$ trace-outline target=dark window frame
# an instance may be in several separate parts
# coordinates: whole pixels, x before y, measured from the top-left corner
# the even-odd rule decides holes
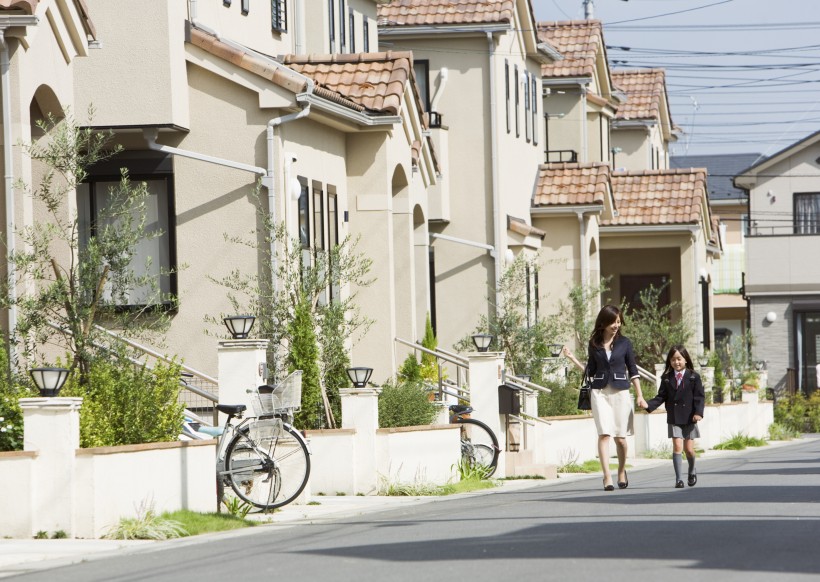
[[[798,235],[816,235],[820,234],[820,192],[802,192],[793,194],[793,234]],[[799,212],[802,200],[807,200],[809,205],[814,206],[816,211],[811,214],[803,214]]]
[[[336,38],[335,33],[335,21],[334,2],[331,0],[328,3],[328,11],[329,47],[329,54],[333,54],[335,51]]]
[[[355,24],[355,13],[352,7],[349,10],[349,35],[350,53],[355,54],[356,53]]]
[[[243,15],[248,15],[249,13],[249,6],[250,0],[241,0],[241,11]]]
[[[520,137],[520,111],[519,113],[520,105],[520,79],[518,65],[515,65],[514,72],[514,78],[515,90],[514,94],[515,122],[515,134],[517,138]]]
[[[271,26],[273,31],[280,32],[287,32],[287,0],[271,0]]]
[[[415,77],[417,82],[417,86],[421,94],[420,96],[423,105],[426,111],[431,111],[430,80],[430,61],[427,59],[416,59],[413,63]]]
[[[89,207],[90,211],[89,222],[89,236],[93,236],[97,214],[97,199],[96,184],[103,182],[119,182],[122,178],[120,168],[125,167],[129,170],[128,178],[133,183],[144,182],[165,182],[165,202],[163,206],[167,216],[167,232],[160,236],[160,240],[166,241],[168,254],[168,265],[158,265],[161,270],[165,270],[167,274],[161,273],[157,276],[169,278],[167,294],[171,297],[156,305],[134,304],[118,305],[113,308],[118,312],[140,311],[147,307],[160,308],[169,311],[176,309],[176,300],[179,296],[178,289],[178,273],[175,198],[173,160],[172,156],[144,150],[127,150],[121,154],[104,161],[89,169],[88,175],[83,184],[88,184]],[[159,288],[162,293],[162,285],[160,281]]]
[[[540,95],[538,91],[538,79],[537,75],[532,75],[532,93],[533,97],[532,108],[532,141],[534,146],[538,146],[538,133],[537,129],[538,111],[538,102],[540,98]]]
[[[506,110],[506,125],[507,133],[511,133],[510,97],[510,76],[509,61],[505,58],[505,88]]]
[[[368,53],[370,52],[369,25],[369,20],[365,15],[363,18],[363,52]]]
[[[345,6],[345,0],[339,0],[338,5],[339,40],[339,53],[345,53],[347,49],[346,20],[345,15],[347,11]]]

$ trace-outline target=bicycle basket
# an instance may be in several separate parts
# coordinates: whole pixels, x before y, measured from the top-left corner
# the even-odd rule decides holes
[[[267,385],[258,387],[256,391],[252,392],[252,405],[256,416],[263,416],[283,412],[299,410],[301,406],[301,395],[302,371],[297,369],[278,384],[272,387]]]

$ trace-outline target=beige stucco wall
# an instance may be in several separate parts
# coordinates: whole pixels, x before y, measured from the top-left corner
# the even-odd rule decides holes
[[[550,114],[548,142],[549,150],[574,150],[578,155],[578,162],[584,161],[586,155],[583,145],[584,119],[585,115],[579,87],[552,87],[549,94],[543,97],[542,110]]]
[[[612,135],[613,147],[619,147],[623,150],[615,155],[616,168],[637,171],[652,169],[665,169],[669,168],[668,153],[668,145],[664,140],[658,124],[650,124],[649,126],[636,128],[628,127],[613,128]]]
[[[167,124],[188,127],[189,119],[184,50],[186,2],[155,2],[151,10],[134,10],[132,3],[127,0],[89,0],[89,9],[93,15],[102,47],[77,63],[76,106],[79,111],[85,111],[91,105],[95,107],[94,126],[108,126]]]

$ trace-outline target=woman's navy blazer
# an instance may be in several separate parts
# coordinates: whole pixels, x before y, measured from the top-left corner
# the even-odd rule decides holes
[[[613,340],[611,357],[607,359],[606,352],[603,347],[588,346],[588,356],[587,373],[592,379],[591,387],[597,389],[604,388],[609,385],[617,389],[628,389],[632,378],[639,376],[631,341],[627,337],[619,336]]]
[[[665,404],[668,424],[686,425],[693,422],[693,416],[697,414],[702,418],[704,414],[705,394],[700,375],[691,370],[686,369],[683,376],[681,389],[677,389],[674,371],[668,370],[663,373],[657,395],[647,402],[648,406],[647,412],[651,412],[658,408],[661,403]]]

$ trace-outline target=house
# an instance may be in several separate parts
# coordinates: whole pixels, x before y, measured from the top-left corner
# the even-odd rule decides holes
[[[30,195],[18,185],[18,180],[29,185],[43,174],[44,168],[26,155],[19,143],[30,143],[43,135],[36,122],[50,115],[61,116],[65,106],[73,104],[73,95],[76,87],[72,72],[75,64],[92,53],[97,31],[83,0],[60,2],[49,0],[0,0],[0,59],[2,66],[1,102],[2,114],[3,183],[2,188],[5,203],[2,210],[4,218],[3,241],[8,254],[19,249],[22,242],[17,232],[36,221],[45,220],[45,210],[35,205]],[[4,311],[1,324],[6,333],[16,327],[17,317],[16,307]],[[4,280],[17,276],[12,263],[4,260],[2,270]],[[13,287],[9,290],[13,298],[18,289]]]
[[[733,337],[743,337],[747,328],[747,303],[743,295],[743,276],[745,265],[745,241],[748,230],[748,201],[744,191],[734,186],[732,179],[736,174],[760,159],[759,154],[739,154],[693,155],[670,156],[670,168],[707,168],[709,202],[713,212],[713,221],[717,221],[720,238],[723,243],[723,253],[715,259],[712,274],[712,285],[715,337],[716,345]]]
[[[617,89],[625,93],[626,99],[619,107],[612,127],[613,167],[617,170],[650,170],[665,169],[669,167],[669,145],[677,140],[677,131],[672,122],[665,82],[665,71],[661,69],[612,70],[613,83]]]
[[[711,262],[721,252],[717,230],[712,229],[712,218],[706,194],[706,173],[701,169],[682,171],[668,169],[668,144],[676,138],[668,107],[663,70],[609,72],[602,26],[597,20],[538,23],[539,38],[554,47],[564,59],[543,67],[544,109],[549,131],[549,147],[541,171],[532,211],[534,225],[547,233],[543,244],[554,249],[554,259],[565,261],[566,269],[556,270],[550,280],[550,295],[560,298],[571,285],[596,285],[601,276],[609,282],[602,301],[619,304],[625,301],[634,306],[639,292],[651,285],[665,288],[659,298],[662,305],[677,301],[682,305],[672,317],[691,317],[699,350],[712,346],[713,324],[710,277]],[[555,300],[543,302],[554,310]],[[655,362],[643,362],[648,368]]]
[[[735,175],[733,184],[748,193],[749,230],[746,238],[745,293],[749,301],[749,328],[754,338],[752,350],[753,359],[767,363],[769,385],[779,394],[796,391],[808,395],[817,389],[820,358],[820,262],[816,259],[820,246],[820,130],[766,158],[756,161]]]
[[[552,48],[537,39],[530,0],[467,0],[447,3],[436,0],[395,0],[378,5],[380,43],[412,51],[424,103],[429,104],[432,138],[446,171],[443,180],[449,185],[446,193],[434,190],[431,196],[430,232],[431,316],[440,346],[448,348],[474,331],[481,316],[492,317],[495,291],[505,270],[518,253],[537,255],[541,247],[541,233],[530,223],[530,205],[543,146],[543,130],[540,100],[540,67],[558,57]],[[419,336],[402,338],[415,341]]]
[[[164,291],[179,298],[163,348],[203,374],[217,375],[215,341],[225,330],[205,322],[232,313],[227,288],[217,282],[235,272],[278,284],[265,267],[264,249],[252,249],[262,241],[260,211],[286,223],[290,235],[300,240],[306,260],[349,235],[359,238],[358,250],[373,260],[374,283],[359,289],[329,284],[322,301],[342,300],[353,293],[374,326],[352,349],[352,364],[372,366],[379,382],[394,374],[393,337],[420,337],[430,306],[428,276],[428,193],[442,172],[428,136],[428,121],[415,80],[412,54],[406,51],[377,52],[376,0],[253,3],[162,0],[149,8],[124,0],[94,0],[67,2],[11,2],[20,25],[8,30],[17,35],[39,33],[15,53],[15,72],[27,85],[14,112],[27,133],[8,139],[26,138],[34,119],[69,106],[78,113],[95,106],[91,127],[109,130],[125,151],[109,163],[97,165],[77,197],[81,221],[92,221],[95,205],[124,166],[133,180],[146,181],[152,194],[151,221],[163,234],[151,247],[142,247],[135,265],[152,256],[151,271]],[[137,289],[123,307],[144,304],[144,295]],[[65,26],[44,25],[54,18],[72,16]],[[252,247],[230,242],[229,238],[251,237]],[[88,40],[96,38],[99,50],[87,50]],[[87,14],[93,14],[96,33],[92,34]],[[51,39],[58,29],[66,38]],[[23,170],[23,179],[37,173]],[[19,216],[32,220],[28,210]]]

